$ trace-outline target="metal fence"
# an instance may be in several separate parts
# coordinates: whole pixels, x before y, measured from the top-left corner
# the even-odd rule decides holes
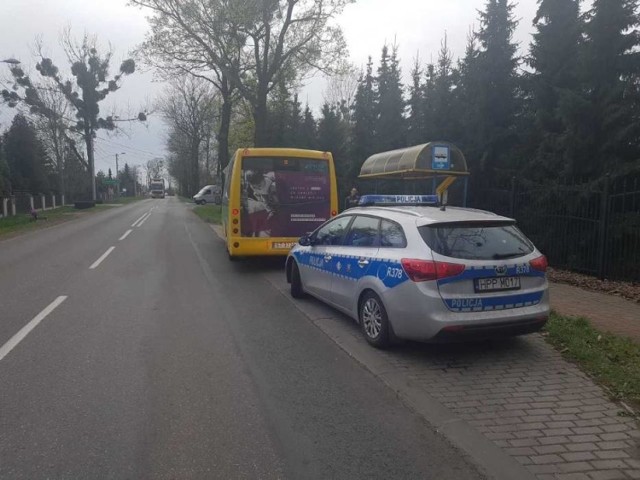
[[[589,183],[576,183],[566,182],[553,185],[539,185],[523,180],[512,179],[511,184],[496,188],[472,189],[469,206],[490,210],[516,219],[520,227],[548,257],[552,266],[594,275],[600,278],[640,281],[640,178],[627,176],[619,178],[606,177],[600,181]]]

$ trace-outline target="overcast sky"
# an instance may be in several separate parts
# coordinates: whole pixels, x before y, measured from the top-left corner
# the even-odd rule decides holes
[[[450,47],[456,57],[464,52],[467,34],[471,26],[477,25],[477,10],[482,8],[486,0],[360,0],[349,6],[339,20],[349,46],[350,60],[361,68],[371,54],[376,62],[383,44],[397,42],[404,74],[408,73],[418,53],[424,64],[436,58],[442,37],[447,32]],[[71,26],[72,32],[79,36],[86,32],[97,35],[103,45],[111,44],[115,53],[114,70],[133,48],[144,39],[147,28],[145,13],[136,8],[127,6],[127,0],[2,0],[2,27],[0,31],[0,60],[11,57],[21,60],[28,71],[35,71],[31,52],[36,36],[42,36],[47,52],[60,66],[65,64],[58,42],[60,33],[65,26]],[[115,153],[126,152],[121,161],[141,165],[151,158],[164,155],[165,130],[160,117],[152,116],[146,126],[134,126],[122,135],[109,137],[104,131],[99,131],[99,139],[96,143],[96,170],[115,167]],[[140,106],[150,104],[162,90],[162,84],[154,83],[151,72],[138,72],[126,78],[122,89],[110,97],[118,113],[136,112]],[[514,13],[520,21],[515,37],[524,51],[528,48],[537,2],[533,0],[520,0]],[[317,111],[323,102],[324,80],[315,76],[301,92],[301,101],[307,101]],[[10,122],[8,107],[0,104],[0,129],[4,130]],[[6,86],[7,74],[6,65],[0,65],[0,83]]]

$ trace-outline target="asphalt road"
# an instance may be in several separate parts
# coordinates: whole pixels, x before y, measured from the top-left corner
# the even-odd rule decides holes
[[[358,364],[316,327],[264,277],[281,266],[272,262],[229,262],[218,237],[178,199],[148,200],[0,242],[0,479],[84,478],[143,479],[221,478],[356,479],[469,479],[484,478],[475,466],[397,398],[393,391]]]

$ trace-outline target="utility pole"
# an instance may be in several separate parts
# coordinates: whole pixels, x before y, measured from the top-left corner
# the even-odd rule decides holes
[[[118,173],[119,171],[119,164],[118,166],[119,155],[124,155],[127,153],[125,152],[120,152],[122,153],[117,153],[115,154],[116,166],[116,198],[119,198],[120,194],[120,186]]]

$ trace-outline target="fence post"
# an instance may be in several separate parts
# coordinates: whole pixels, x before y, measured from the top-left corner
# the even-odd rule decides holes
[[[64,207],[65,205],[65,196],[63,193],[61,196],[61,206]]]
[[[606,273],[606,248],[607,228],[609,211],[608,206],[610,182],[610,176],[608,173],[604,178],[604,183],[601,200],[601,207],[599,223],[598,255],[598,277],[602,280],[604,280]]]
[[[52,206],[53,209],[57,208],[56,207],[56,199],[55,194],[51,194]]]
[[[511,218],[515,218],[516,196],[516,178],[514,175],[511,179],[510,203],[510,214]]]
[[[41,194],[41,198],[42,210],[45,211],[46,209],[46,198],[45,194]]]
[[[3,218],[9,217],[8,216],[8,203],[9,199],[5,197],[3,198],[2,199],[2,212]]]
[[[12,216],[16,216],[16,203],[15,196],[13,195],[10,197],[11,201],[11,214]]]

